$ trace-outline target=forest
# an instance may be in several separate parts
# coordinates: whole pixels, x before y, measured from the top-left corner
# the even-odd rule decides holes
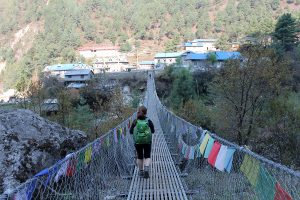
[[[225,50],[229,42],[240,42],[246,35],[258,38],[263,38],[272,32],[277,18],[285,12],[291,12],[295,18],[299,20],[300,13],[295,11],[299,6],[299,0],[282,1],[278,0],[230,0],[226,1],[218,0],[160,0],[149,1],[143,0],[134,1],[122,0],[111,1],[107,0],[83,0],[79,1],[69,0],[62,1],[58,0],[14,0],[8,1],[0,0],[0,45],[0,59],[6,63],[6,69],[0,74],[0,79],[5,89],[10,88],[17,88],[17,85],[28,85],[33,74],[39,74],[44,66],[56,63],[76,62],[82,59],[77,56],[75,51],[80,45],[90,42],[98,43],[109,42],[120,45],[122,50],[129,51],[134,47],[138,48],[143,41],[152,41],[156,44],[168,47],[190,39],[215,37],[219,39],[218,45]],[[39,33],[33,36],[33,41],[21,57],[17,57],[16,47],[12,48],[8,41],[13,37],[14,33],[29,24],[38,24]]]

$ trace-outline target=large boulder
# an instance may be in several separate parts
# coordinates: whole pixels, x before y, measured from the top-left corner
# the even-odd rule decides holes
[[[73,130],[63,127],[56,123],[51,122],[41,117],[30,110],[17,109],[15,110],[0,110],[0,194],[13,188],[25,181],[43,169],[48,167],[55,163],[58,160],[64,157],[67,153],[85,145],[87,141],[87,137],[84,132]]]

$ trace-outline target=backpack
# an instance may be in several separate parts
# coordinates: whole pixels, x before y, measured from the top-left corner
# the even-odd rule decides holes
[[[152,136],[150,128],[148,124],[148,120],[147,118],[144,120],[137,119],[136,125],[134,129],[134,140],[136,144],[150,144],[152,140]]]

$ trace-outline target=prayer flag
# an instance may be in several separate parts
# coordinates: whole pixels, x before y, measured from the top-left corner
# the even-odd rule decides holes
[[[116,128],[114,131],[114,137],[115,143],[118,143],[118,130]]]
[[[227,150],[226,156],[224,164],[225,169],[229,174],[230,172],[232,167],[233,159],[234,152],[236,151],[235,148],[231,147],[228,147]]]
[[[204,154],[204,152],[208,142],[210,138],[210,135],[208,134],[207,133],[204,137],[200,146],[200,152],[203,156]]]
[[[274,200],[292,200],[292,198],[281,186],[277,181],[275,188],[276,188],[276,192],[275,195]]]
[[[101,144],[100,139],[98,139],[93,143],[92,154],[92,155],[93,160],[98,152],[99,154],[100,147],[100,145],[101,147],[100,142]]]
[[[77,163],[76,167],[76,171],[80,171],[82,168],[84,163],[85,157],[85,152],[84,151],[80,151],[78,155]]]
[[[262,166],[260,166],[259,175],[257,181],[256,191],[258,196],[259,196],[259,199],[264,200],[274,199],[275,195],[275,187],[276,181],[274,177]]]
[[[208,159],[208,163],[212,165],[213,166],[215,166],[216,158],[217,160],[218,153],[221,147],[221,144],[219,142],[215,142],[209,155]]]
[[[208,158],[212,149],[213,145],[215,140],[210,136],[209,135],[209,139],[205,149],[204,156],[204,158]]]
[[[59,169],[54,179],[55,179],[55,182],[58,182],[60,177],[66,174],[69,160],[67,160],[61,164]]]
[[[105,143],[106,141],[106,146],[109,147],[110,145],[110,140],[109,135],[107,135],[106,139]]]
[[[189,147],[188,145],[187,150],[185,153],[185,158],[188,159],[189,159],[190,149],[191,151],[190,145]]]
[[[67,177],[71,177],[75,174],[76,168],[76,163],[77,161],[75,157],[71,158],[70,157],[70,161],[69,159],[66,175]]]
[[[92,146],[90,146],[86,148],[85,151],[85,163],[87,163],[91,161],[92,150]]]
[[[192,145],[192,147],[190,147],[189,158],[191,160],[193,160],[195,156],[195,149]]]
[[[215,166],[218,170],[223,171],[224,171],[225,167],[225,162],[227,151],[227,146],[223,145],[221,145],[221,147],[216,159]]]
[[[252,157],[250,157],[247,153],[244,157],[244,159],[240,168],[240,169],[245,175],[248,179],[252,186],[256,186],[257,185],[257,181],[260,169],[260,162]]]

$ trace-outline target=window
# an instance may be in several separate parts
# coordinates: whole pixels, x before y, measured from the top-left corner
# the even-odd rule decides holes
[[[85,78],[84,77],[84,75],[80,75],[81,79]]]
[[[67,78],[72,78],[72,76],[71,75],[67,75]]]

